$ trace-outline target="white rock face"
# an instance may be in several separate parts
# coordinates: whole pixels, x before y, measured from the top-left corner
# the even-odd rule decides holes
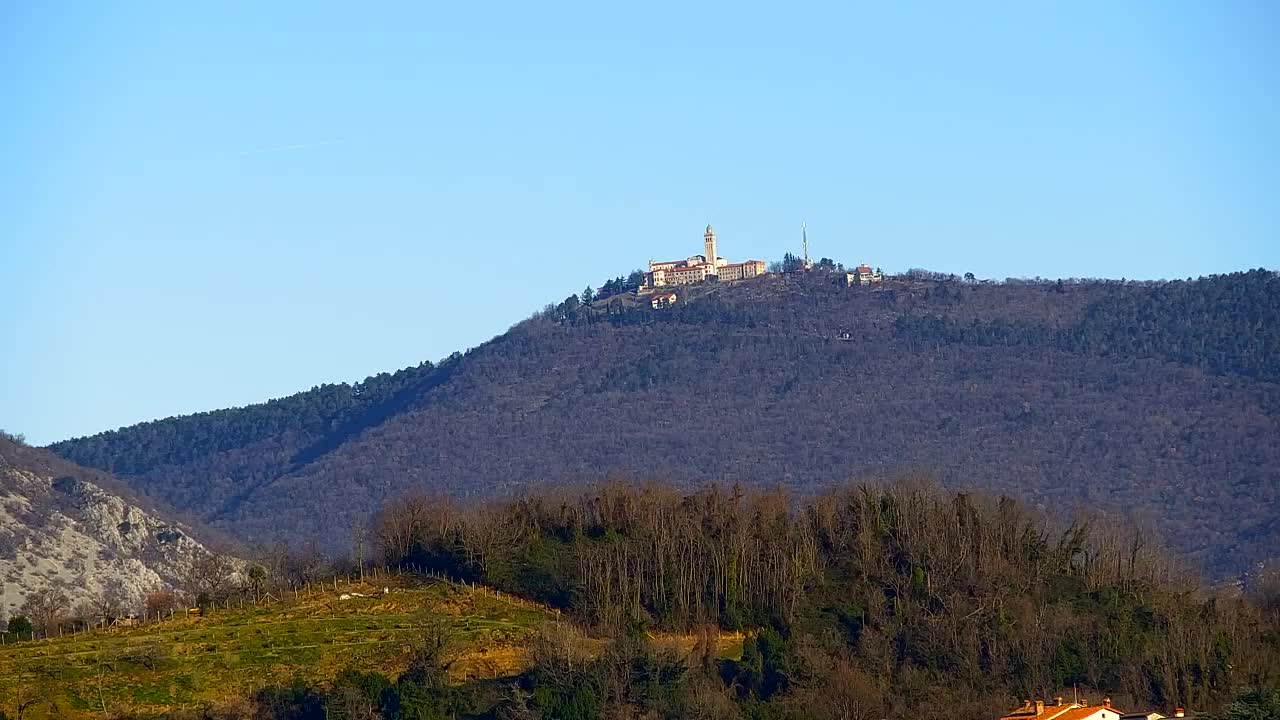
[[[139,611],[145,593],[173,587],[192,558],[207,551],[178,526],[158,519],[98,486],[69,476],[56,479],[0,464],[0,583],[4,583],[0,604],[0,620],[15,615],[29,593],[50,586],[63,588],[73,605],[106,594],[116,595],[132,613]]]

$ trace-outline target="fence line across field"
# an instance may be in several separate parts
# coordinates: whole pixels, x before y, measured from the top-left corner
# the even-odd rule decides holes
[[[354,584],[367,585],[371,579],[398,577],[421,577],[462,589],[484,597],[491,597],[517,606],[540,611],[560,620],[561,614],[559,609],[507,593],[487,585],[460,579],[411,563],[406,566],[375,566],[366,571],[332,576],[329,580],[314,583],[320,587],[313,589],[313,583],[309,580],[291,587],[294,604],[304,597],[310,600],[315,594],[330,592],[328,588],[332,583],[332,592],[336,594],[341,584],[349,586]],[[34,627],[29,637],[24,639],[20,635],[10,638],[11,633],[0,633],[0,646],[44,641],[69,637],[73,640],[82,635],[102,632],[113,634],[119,630],[191,617],[193,608],[180,613],[174,607],[152,613],[144,608],[139,618],[118,618],[111,621],[100,619],[93,624],[71,623],[69,635],[64,634],[65,625],[58,624],[56,639],[51,629],[46,628],[43,635]],[[268,607],[285,601],[269,592],[261,593],[242,592],[235,597],[211,602],[210,610],[244,609],[247,598],[252,607]],[[136,622],[122,622],[122,620],[136,620]]]

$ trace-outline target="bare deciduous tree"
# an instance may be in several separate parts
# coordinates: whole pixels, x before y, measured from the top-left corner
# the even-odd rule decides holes
[[[154,616],[169,611],[178,607],[178,599],[172,591],[164,590],[158,590],[149,593],[145,596],[143,608],[147,615]]]
[[[235,562],[229,554],[216,550],[200,553],[192,557],[186,568],[182,578],[185,591],[198,601],[215,602],[225,596],[230,589],[235,573]]]
[[[352,557],[361,581],[363,583],[366,559],[365,552],[369,534],[369,525],[367,519],[359,515],[353,523],[351,532],[352,550]]]
[[[91,605],[94,620],[102,624],[109,624],[116,619],[129,614],[129,599],[121,588],[116,585],[105,589],[91,599]]]
[[[69,608],[69,599],[65,592],[59,588],[47,587],[28,594],[20,612],[31,619],[36,628],[46,633],[56,629]]]

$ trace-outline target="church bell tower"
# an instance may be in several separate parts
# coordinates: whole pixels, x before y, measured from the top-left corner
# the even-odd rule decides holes
[[[704,254],[706,262],[711,265],[711,273],[716,275],[717,259],[716,236],[711,226],[712,225],[708,225],[704,234]]]

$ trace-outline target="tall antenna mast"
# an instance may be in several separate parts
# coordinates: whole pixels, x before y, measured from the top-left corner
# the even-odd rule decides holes
[[[810,264],[807,240],[807,224],[802,220],[802,233],[803,255],[803,266],[806,270],[810,268]]]

